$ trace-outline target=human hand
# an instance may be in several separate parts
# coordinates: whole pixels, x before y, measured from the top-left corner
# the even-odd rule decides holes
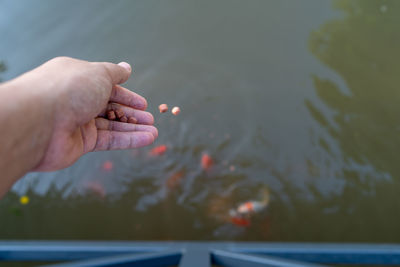
[[[61,169],[69,166],[81,156],[88,152],[95,151],[136,148],[148,145],[154,142],[158,135],[157,129],[153,126],[154,118],[150,113],[145,111],[147,104],[146,99],[118,85],[127,81],[131,73],[131,67],[126,63],[115,64],[104,62],[90,62],[64,57],[59,57],[51,60],[24,75],[23,81],[29,84],[30,88],[40,88],[40,93],[48,98],[50,111],[53,115],[49,125],[52,129],[51,137],[40,164],[33,169],[37,171],[49,171]],[[104,115],[108,104],[115,108],[121,108],[127,116],[133,116],[138,120],[137,124],[126,123],[107,120]]]

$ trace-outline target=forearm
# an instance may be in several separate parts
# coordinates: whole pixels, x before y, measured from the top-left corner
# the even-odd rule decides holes
[[[53,118],[51,100],[46,97],[46,91],[41,88],[33,88],[28,85],[34,83],[35,77],[31,77],[29,73],[25,75],[6,83],[0,85],[0,103],[1,107],[0,118],[0,192],[0,199],[16,180],[37,166],[43,157],[50,139],[53,125]]]

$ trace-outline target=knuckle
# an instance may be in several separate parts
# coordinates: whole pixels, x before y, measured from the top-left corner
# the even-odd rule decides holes
[[[109,65],[105,63],[101,64],[100,63],[99,67],[101,70],[102,74],[109,78],[109,80],[112,80],[113,75],[112,70],[111,70]]]
[[[59,56],[57,57],[56,57],[50,60],[50,62],[57,63],[62,63],[70,61],[74,60],[73,59],[69,57],[63,56]]]

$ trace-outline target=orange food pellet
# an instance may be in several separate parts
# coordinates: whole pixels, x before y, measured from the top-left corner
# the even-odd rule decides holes
[[[128,119],[128,123],[131,123],[136,124],[137,123],[137,119],[134,117],[129,117]]]
[[[179,114],[181,110],[180,109],[179,107],[174,107],[171,111],[174,116],[175,114],[175,116]]]
[[[113,110],[109,110],[107,113],[107,116],[109,120],[115,120],[116,118],[115,112]]]
[[[159,109],[160,113],[164,113],[168,111],[168,107],[167,104],[161,104],[160,106],[159,104]]]
[[[125,115],[121,117],[120,120],[120,121],[125,123],[128,122],[128,119]]]
[[[120,119],[125,115],[123,111],[121,109],[117,109],[116,108],[115,113],[118,119]]]

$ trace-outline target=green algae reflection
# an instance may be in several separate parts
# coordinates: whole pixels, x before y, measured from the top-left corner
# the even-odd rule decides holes
[[[335,1],[333,5],[344,13],[343,17],[329,22],[311,34],[309,45],[312,52],[322,62],[339,74],[344,81],[347,88],[341,88],[338,82],[320,77],[313,77],[317,95],[325,105],[334,110],[333,118],[328,118],[310,101],[306,101],[306,105],[313,116],[338,142],[341,151],[346,162],[355,162],[361,165],[368,165],[380,172],[390,174],[395,181],[400,175],[399,153],[400,145],[400,1],[359,1]]]

